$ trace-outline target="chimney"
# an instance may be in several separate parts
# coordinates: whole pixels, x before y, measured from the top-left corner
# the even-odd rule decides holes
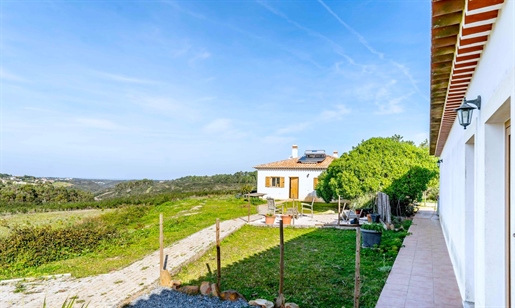
[[[339,157],[338,153],[339,152],[335,150],[334,152],[333,150],[333,157],[338,158]]]
[[[298,158],[298,146],[296,145],[292,145],[292,158]]]

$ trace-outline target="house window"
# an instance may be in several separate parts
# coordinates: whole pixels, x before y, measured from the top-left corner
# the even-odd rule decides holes
[[[283,188],[284,186],[284,177],[266,177],[265,182],[265,186],[268,187],[274,187]]]
[[[318,177],[314,177],[316,178],[313,178],[313,189],[316,189],[316,187],[318,183]]]

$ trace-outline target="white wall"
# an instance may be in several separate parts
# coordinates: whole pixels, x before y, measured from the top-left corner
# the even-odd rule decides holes
[[[322,170],[313,169],[311,170],[283,169],[281,170],[258,170],[258,178],[257,189],[259,193],[266,193],[266,197],[271,197],[277,199],[288,199],[290,190],[289,179],[291,177],[299,177],[299,199],[304,200],[309,199],[311,202],[311,197],[307,197],[314,191],[313,184],[313,179],[321,174]],[[284,188],[274,187],[265,187],[265,177],[285,177],[285,183]]]
[[[454,267],[456,276],[462,297],[464,299],[465,269],[465,258],[464,254],[465,248],[464,242],[465,216],[465,151],[464,147],[465,141],[462,131],[464,128],[455,123],[444,148],[441,157],[443,161],[440,166],[440,193],[439,212],[441,224],[447,244],[449,253]],[[467,130],[473,130],[472,124]]]
[[[467,99],[474,99],[480,94],[482,99],[481,111],[475,110],[473,123],[465,130],[455,121],[442,152],[440,199],[440,219],[462,297],[465,301],[475,303],[475,307],[506,307],[506,240],[515,243],[505,224],[505,203],[504,122],[514,117],[515,109],[513,105],[515,94],[515,1],[507,1],[501,10],[466,95]],[[514,215],[515,199],[512,193],[512,215]],[[512,162],[515,147],[512,142]],[[512,190],[515,185],[512,179]],[[511,170],[515,170],[514,163]],[[510,295],[515,299],[515,294]]]

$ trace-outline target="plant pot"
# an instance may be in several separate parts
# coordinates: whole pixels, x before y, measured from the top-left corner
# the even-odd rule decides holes
[[[291,224],[292,216],[293,215],[281,215],[283,223],[283,225],[289,225]]]
[[[265,224],[269,225],[273,225],[275,221],[275,215],[273,216],[265,216]]]
[[[373,223],[379,223],[380,221],[380,215],[378,214],[371,214],[371,219]]]
[[[379,246],[380,245],[382,233],[372,230],[367,230],[361,229],[362,237],[362,246],[363,248],[367,248],[374,247],[375,245]]]

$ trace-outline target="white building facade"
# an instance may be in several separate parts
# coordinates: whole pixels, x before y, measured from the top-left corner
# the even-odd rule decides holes
[[[308,162],[303,162],[308,154],[298,158],[298,148],[295,144],[292,148],[292,153],[291,158],[284,160],[260,165],[253,167],[258,170],[257,188],[257,192],[266,194],[266,197],[283,200],[288,199],[295,199],[303,201],[311,201],[314,196],[317,202],[323,200],[316,198],[315,188],[318,181],[318,177],[339,154],[334,151],[333,156],[325,155],[321,157],[323,151],[305,151],[313,154],[313,156],[320,156],[319,159]]]
[[[440,194],[438,210],[440,221],[465,307],[515,307],[515,201],[512,193],[514,186],[511,176],[515,167],[510,161],[515,152],[511,139],[511,118],[515,111],[512,107],[515,96],[515,1],[490,0],[444,1],[432,1],[433,13],[432,34],[431,129],[430,146],[431,152],[440,158]],[[475,100],[479,95],[481,103],[480,109],[474,109],[471,124],[464,129],[457,119],[455,110],[466,100]],[[455,45],[450,44],[453,34],[455,38]],[[450,30],[453,26],[457,33]]]

